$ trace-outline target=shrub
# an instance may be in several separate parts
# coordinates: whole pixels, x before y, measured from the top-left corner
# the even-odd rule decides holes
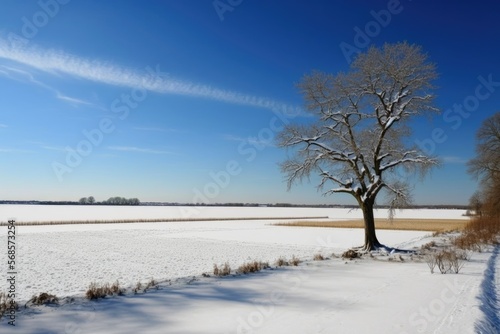
[[[279,267],[285,266],[289,266],[289,262],[283,257],[281,257],[276,260],[275,265]]]
[[[452,255],[449,260],[453,271],[456,274],[458,274],[464,265],[465,264],[465,260],[459,256],[458,257],[457,253],[452,253]]]
[[[105,298],[106,296],[105,290],[109,289],[109,285],[101,286],[94,282],[92,282],[89,286],[89,287],[86,293],[86,298],[90,300],[96,300],[100,298]]]
[[[144,289],[144,292],[149,289],[152,288],[158,289],[158,282],[155,281],[154,278],[151,278],[151,279],[146,285]]]
[[[434,268],[437,266],[441,273],[442,274],[450,273],[452,272],[458,274],[464,265],[466,260],[469,255],[459,251],[455,249],[449,249],[433,253],[427,254],[425,258],[428,265],[430,269],[431,273],[434,273]]]
[[[111,285],[110,290],[111,294],[120,295],[120,296],[124,294],[125,290],[121,288],[118,280],[117,280]]]
[[[437,266],[441,273],[444,274],[448,273],[451,269],[451,263],[450,261],[451,257],[451,253],[447,251],[443,251],[441,252],[435,253],[435,255]]]
[[[221,277],[230,275],[231,271],[230,265],[229,265],[227,261],[223,266],[219,267],[215,264],[214,265],[214,269],[213,274],[216,276]]]
[[[136,284],[136,286],[133,291],[134,291],[134,294],[137,294],[142,288],[142,284],[139,280]]]
[[[237,271],[238,273],[245,274],[257,272],[263,269],[265,269],[269,268],[269,264],[267,262],[263,262],[254,261],[246,263],[245,263],[240,266],[239,267]]]
[[[500,220],[498,217],[490,216],[482,216],[471,220],[465,227],[462,235],[454,240],[454,244],[461,249],[475,251],[481,251],[481,245],[486,244],[498,244],[498,237],[500,233]]]
[[[90,300],[95,300],[109,296],[118,295],[122,295],[124,292],[124,290],[120,288],[118,280],[110,286],[109,283],[107,283],[100,285],[95,282],[91,283],[86,293],[86,298]]]
[[[317,254],[315,254],[313,258],[314,261],[322,261],[326,259],[319,253]]]
[[[425,256],[425,260],[429,268],[432,275],[434,273],[434,269],[437,263],[435,254],[428,254]]]
[[[9,298],[8,299],[8,295],[2,292],[0,292],[0,318],[4,315],[6,311],[13,308],[17,310],[18,309],[18,305],[13,299]]]
[[[457,248],[465,250],[476,251],[480,252],[482,251],[481,240],[478,234],[472,231],[467,231],[469,232],[465,232],[460,236],[458,237],[453,240],[453,243]]]
[[[431,241],[421,246],[421,249],[424,250],[429,250],[434,247],[436,247],[436,243],[435,241]]]
[[[43,292],[45,293],[40,293],[37,297],[36,295],[31,298],[29,302],[30,302],[34,305],[41,305],[54,304],[58,304],[58,299],[59,298],[54,295],[50,294]]]
[[[358,252],[352,249],[349,249],[343,253],[341,257],[344,259],[348,259],[352,260],[353,259],[360,258],[361,256],[362,255]]]
[[[297,266],[302,262],[299,258],[295,257],[295,255],[293,255],[291,260],[289,262],[291,266]]]

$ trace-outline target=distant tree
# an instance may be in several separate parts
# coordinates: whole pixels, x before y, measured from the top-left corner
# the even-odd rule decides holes
[[[477,144],[476,145],[476,157],[468,162],[469,169],[468,171],[473,175],[479,178],[489,180],[500,173],[500,112],[498,112],[486,119],[482,124],[476,135]]]
[[[140,200],[137,198],[134,198],[130,199],[130,205],[140,205]]]
[[[95,202],[96,202],[94,197],[92,196],[90,196],[89,198],[88,196],[87,203],[93,205],[91,204],[95,204]]]
[[[482,187],[482,195],[484,199],[484,209],[493,214],[500,215],[500,112],[497,112],[484,121],[481,126],[476,135],[476,157],[468,162],[468,172],[481,181]]]
[[[474,210],[474,214],[480,216],[482,216],[482,210],[484,203],[483,197],[481,192],[477,191],[471,196],[471,198],[469,200],[469,204],[472,210]]]
[[[80,197],[79,204],[83,205],[87,204],[88,199],[85,197],[81,198]]]
[[[107,200],[103,201],[102,204],[109,205],[140,205],[140,200],[137,198],[126,199],[126,198],[116,196],[118,197],[111,197]]]
[[[427,155],[417,146],[410,144],[411,129],[409,124],[415,117],[439,111],[433,104],[434,97],[432,81],[437,77],[435,67],[427,58],[419,46],[400,43],[385,45],[381,48],[372,47],[365,53],[359,55],[352,64],[349,72],[335,75],[316,72],[304,77],[299,86],[306,102],[307,108],[314,118],[304,124],[286,126],[278,137],[278,146],[292,150],[292,157],[281,164],[281,171],[286,174],[289,188],[296,182],[316,173],[320,178],[318,189],[324,189],[330,183],[333,187],[323,191],[324,195],[343,193],[353,196],[363,212],[365,233],[364,250],[372,250],[382,246],[376,236],[373,211],[376,197],[383,189],[388,196],[391,210],[406,205],[410,202],[409,185],[397,175],[398,169],[403,168],[407,171],[425,173],[429,168],[438,164],[437,160]]]

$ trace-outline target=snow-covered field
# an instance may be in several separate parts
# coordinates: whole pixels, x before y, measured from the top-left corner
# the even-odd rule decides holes
[[[308,261],[317,253],[329,255],[363,243],[363,231],[358,229],[333,229],[272,226],[270,220],[225,221],[35,226],[17,226],[17,292],[19,302],[41,292],[50,292],[60,297],[73,296],[77,301],[56,307],[44,307],[20,311],[15,328],[7,325],[5,318],[0,324],[0,333],[311,333],[359,333],[368,330],[372,333],[473,333],[475,324],[482,318],[480,307],[481,283],[490,253],[475,254],[459,275],[431,275],[426,264],[413,262],[397,263],[370,259],[346,263],[339,259],[317,262],[307,262],[296,268],[269,270],[254,275],[218,279],[201,277],[202,272],[211,272],[214,263],[229,262],[232,268],[253,259],[272,262],[281,256],[290,257],[294,255]],[[225,208],[133,207],[31,206],[0,206],[0,220],[14,218],[19,221],[119,219],[144,218],[211,218],[328,216],[336,219],[357,218],[361,216],[359,210],[295,208]],[[164,282],[160,290],[134,296],[115,297],[97,302],[85,302],[80,299],[90,282],[113,282],[118,279],[123,286],[130,287],[140,280],[145,282],[152,278]],[[417,247],[432,239],[426,232],[380,230],[377,235],[387,245],[403,248]],[[398,217],[413,218],[464,218],[461,210],[406,210],[398,213]],[[0,227],[0,246],[6,250],[7,227]],[[7,262],[7,252],[0,252],[0,264]],[[6,291],[7,283],[2,279],[0,290]],[[382,210],[375,215],[385,217],[387,213]],[[7,268],[0,268],[3,277]]]

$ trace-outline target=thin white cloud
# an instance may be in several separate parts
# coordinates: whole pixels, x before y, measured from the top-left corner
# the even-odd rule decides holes
[[[56,90],[55,89],[56,97],[59,99],[70,103],[71,104],[77,105],[81,105],[96,106],[92,103],[88,102],[81,99],[75,98],[68,96],[64,95],[60,92]]]
[[[21,47],[12,45],[4,38],[0,36],[0,58],[11,60],[54,75],[67,75],[100,83],[111,85],[143,89],[163,94],[173,94],[207,98],[225,102],[259,107],[284,112],[290,115],[296,115],[300,114],[300,108],[268,98],[255,96],[182,80],[174,79],[160,69],[159,65],[149,67],[141,71],[123,67],[109,62],[87,59],[61,51],[41,48],[33,46]]]
[[[457,156],[445,156],[441,157],[444,163],[453,164],[463,164],[467,163],[467,160]]]
[[[1,124],[0,122],[0,128],[6,128],[9,127],[5,124]]]
[[[47,150],[57,151],[64,152],[69,152],[74,151],[73,149],[69,149],[62,147],[53,146],[45,145],[41,145],[40,148]]]
[[[0,148],[0,152],[3,153],[36,153],[33,151],[20,149],[4,148]]]
[[[146,148],[141,148],[129,146],[108,146],[107,149],[111,150],[129,152],[143,153],[154,154],[171,154],[173,153],[167,151],[157,150]]]
[[[56,98],[69,103],[73,105],[86,105],[96,107],[93,103],[89,102],[63,94],[58,90],[36,79],[35,78],[32,73],[10,66],[0,65],[0,74],[1,74],[11,79],[23,82],[27,81],[34,84],[53,92]]]

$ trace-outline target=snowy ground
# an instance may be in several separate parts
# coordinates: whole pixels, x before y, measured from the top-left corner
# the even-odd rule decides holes
[[[475,254],[459,275],[431,275],[425,262],[386,262],[387,257],[346,262],[339,259],[307,262],[296,268],[276,269],[242,277],[204,278],[201,273],[211,271],[213,264],[228,261],[233,268],[246,261],[255,259],[272,262],[280,256],[310,259],[316,253],[330,255],[360,244],[363,238],[363,230],[285,227],[271,226],[268,220],[253,221],[189,222],[18,227],[18,280],[16,288],[21,301],[36,293],[47,291],[60,297],[74,296],[74,302],[63,301],[61,306],[29,308],[17,314],[17,327],[8,326],[4,318],[0,323],[0,333],[357,333],[369,331],[373,333],[473,333],[481,328],[485,334],[498,322],[498,303],[495,284],[500,260],[490,252]],[[114,208],[98,207],[99,213],[79,207],[61,207],[64,214],[57,211],[58,207],[29,207],[22,210],[16,205],[1,209],[2,220],[14,216],[18,221],[39,220],[96,219],[182,217],[178,208],[155,208],[151,211],[135,208],[118,211]],[[327,216],[340,219],[357,218],[359,212],[335,209],[225,208],[201,208],[197,217],[258,217]],[[124,286],[131,286],[139,280],[146,281],[152,277],[161,281],[171,280],[172,284],[164,282],[159,290],[137,295],[130,294],[94,302],[86,302],[80,298],[91,281],[112,282],[118,279]],[[379,239],[388,245],[403,248],[418,247],[432,239],[428,233],[407,231],[378,231]],[[463,212],[450,210],[411,210],[399,213],[399,217],[416,218],[459,218]],[[6,226],[0,229],[0,245],[6,245]],[[0,252],[0,263],[6,263],[6,252]],[[0,282],[0,290],[5,290],[5,282]]]

